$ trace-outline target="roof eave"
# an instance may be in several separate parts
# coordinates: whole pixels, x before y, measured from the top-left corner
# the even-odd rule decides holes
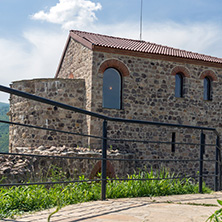
[[[62,63],[64,59],[65,55],[66,52],[71,38],[88,48],[92,50],[93,50],[94,46],[92,43],[79,36],[71,31],[70,32],[66,42],[62,55],[57,69],[56,71],[55,78],[57,78],[60,70],[61,68]]]
[[[69,36],[72,37],[72,38],[86,47],[92,50],[93,48],[93,43],[92,43],[76,34],[71,30]]]
[[[64,59],[66,51],[68,47],[70,40],[70,35],[69,35],[66,42],[62,55],[60,59],[59,64],[57,68],[56,73],[54,78],[57,78],[60,70],[61,68],[62,63]]]
[[[155,53],[140,52],[136,51],[121,49],[117,49],[115,48],[102,46],[94,45],[93,50],[94,51],[111,53],[124,55],[135,56],[145,58],[147,58],[159,60],[164,60],[183,63],[188,63],[196,65],[201,65],[214,67],[218,68],[222,68],[222,63],[213,62],[196,59],[187,58],[176,56],[159,54]]]

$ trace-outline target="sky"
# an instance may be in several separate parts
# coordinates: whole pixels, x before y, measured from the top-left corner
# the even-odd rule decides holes
[[[53,78],[63,51],[65,43],[69,33],[69,30],[74,29],[121,37],[136,39],[140,39],[140,16],[141,0],[36,0],[0,0],[0,85],[9,86],[12,82],[25,79],[44,78]],[[146,41],[205,54],[222,58],[222,0],[216,0],[143,0],[142,21],[142,39]],[[0,102],[8,102],[8,94],[0,92]]]

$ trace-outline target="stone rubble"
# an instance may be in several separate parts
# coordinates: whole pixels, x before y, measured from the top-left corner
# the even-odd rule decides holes
[[[54,158],[44,158],[40,156],[53,156],[74,157],[101,158],[102,150],[100,149],[91,149],[82,147],[78,147],[74,148],[65,146],[59,147],[52,146],[50,147],[42,145],[36,148],[32,147],[16,147],[15,149],[16,153],[20,154],[35,155],[40,155],[38,156],[25,156],[5,154],[0,156],[0,175],[4,183],[23,182],[32,179],[42,171],[43,171],[50,166],[56,166],[63,169],[61,170],[65,173],[72,174],[75,172],[79,171],[79,175],[85,174],[85,175],[89,176],[94,166],[98,160],[93,160],[89,163],[88,159],[78,160],[78,159],[74,161],[70,159],[61,160],[60,158],[58,162],[58,160]],[[127,154],[121,153],[117,150],[108,150],[107,153],[108,157],[115,158],[121,158]]]

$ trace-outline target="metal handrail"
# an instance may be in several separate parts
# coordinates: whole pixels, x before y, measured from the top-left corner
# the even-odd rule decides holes
[[[0,85],[0,91],[7,93],[12,94],[29,99],[43,103],[51,105],[62,108],[68,110],[76,112],[95,117],[105,120],[109,121],[120,122],[130,123],[137,124],[146,124],[151,125],[164,126],[182,128],[196,129],[201,130],[212,131],[218,136],[220,135],[216,129],[207,127],[195,126],[176,124],[164,123],[158,122],[154,122],[141,120],[127,119],[112,117],[111,117],[93,112],[82,109],[62,103],[41,97],[28,93],[10,88],[5,86]]]
[[[196,126],[156,122],[147,121],[143,120],[127,119],[114,117],[110,117],[105,115],[89,111],[65,104],[41,97],[28,93],[7,87],[0,85],[0,91],[18,96],[35,101],[72,111],[86,115],[98,118],[103,120],[103,136],[97,136],[84,134],[52,129],[36,126],[0,120],[0,122],[8,124],[12,124],[16,125],[44,130],[54,131],[62,133],[68,133],[80,136],[91,137],[99,139],[102,139],[103,143],[102,155],[101,158],[74,157],[71,159],[88,159],[101,160],[102,172],[102,179],[98,181],[102,181],[102,200],[106,199],[106,161],[109,160],[116,161],[114,160],[129,161],[188,161],[199,161],[200,165],[199,176],[194,176],[199,178],[199,192],[202,192],[203,177],[205,176],[203,170],[203,161],[211,161],[215,162],[215,174],[209,175],[207,176],[215,176],[215,190],[218,190],[218,177],[219,179],[219,188],[221,188],[221,157],[220,138],[220,134],[215,128]],[[154,143],[177,144],[190,144],[188,143],[181,143],[175,142],[172,138],[172,142],[151,141],[124,139],[119,139],[111,138],[107,137],[107,121],[127,123],[137,124],[152,125],[168,127],[180,128],[184,128],[197,130],[201,130],[201,140],[199,144],[191,143],[194,145],[200,145],[200,159],[185,160],[181,159],[170,159],[172,160],[164,159],[157,159],[153,160],[143,159],[115,159],[107,158],[107,140],[116,141],[134,142]],[[203,156],[205,151],[205,146],[216,146],[216,156],[215,160],[204,160]],[[217,136],[217,140],[216,144],[205,144],[205,135],[202,131],[211,131]],[[46,182],[26,184],[26,185],[37,184],[69,183],[76,182],[84,182],[82,181],[61,181],[59,182]],[[12,153],[3,155],[13,155],[30,156],[35,157],[33,156],[46,157],[42,155],[24,154],[18,154]],[[56,158],[71,158],[69,157],[50,156]],[[7,186],[11,186],[13,184],[7,184]],[[121,180],[127,180],[125,179],[118,179]],[[87,180],[90,181],[95,181],[93,180]]]

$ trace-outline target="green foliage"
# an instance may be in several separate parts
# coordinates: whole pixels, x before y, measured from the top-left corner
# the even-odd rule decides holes
[[[138,174],[129,175],[127,179],[133,179],[135,180],[121,181],[117,180],[108,182],[107,191],[107,197],[110,198],[138,197],[157,196],[161,196],[181,194],[198,193],[199,186],[192,181],[192,179],[179,179],[171,180],[173,179],[159,180],[155,180],[158,178],[171,178],[175,176],[174,174],[171,174],[165,170],[162,170],[156,174],[151,169],[151,172],[142,172]],[[205,183],[203,187],[203,193],[208,193],[212,191],[205,186]],[[136,179],[144,179],[142,181]],[[152,180],[144,180],[146,179],[154,179]]]
[[[9,138],[9,126],[8,124],[0,123],[0,152],[8,152]],[[3,120],[8,121],[9,119],[9,118],[6,114],[9,110],[9,104],[1,103],[0,104],[0,120]]]
[[[215,211],[207,220],[208,221],[213,222],[211,221],[216,222],[221,222],[222,220],[222,208],[220,208],[220,209]],[[222,201],[221,200],[217,200],[218,204],[222,206]]]
[[[67,185],[56,184],[50,187],[42,185],[35,185],[4,188],[0,188],[0,218],[12,217],[16,215],[31,211],[37,211],[50,208],[57,206],[56,213],[62,206],[100,199],[101,193],[101,184],[97,182],[80,182],[78,183],[71,183]],[[169,173],[163,170],[156,175],[152,170],[150,173],[142,172],[137,175],[129,175],[127,179],[155,179],[143,181],[133,180],[122,181],[118,180],[108,180],[107,185],[107,198],[137,197],[154,196],[193,193],[198,193],[198,184],[194,184],[191,179],[173,180],[169,179],[165,180],[154,180],[161,177],[166,178],[173,177]],[[64,176],[59,168],[53,168],[54,173],[50,179],[56,181],[64,179]],[[211,192],[204,184],[203,188],[203,192]],[[78,179],[81,181],[87,180],[83,175]],[[50,214],[49,219],[50,221]]]

